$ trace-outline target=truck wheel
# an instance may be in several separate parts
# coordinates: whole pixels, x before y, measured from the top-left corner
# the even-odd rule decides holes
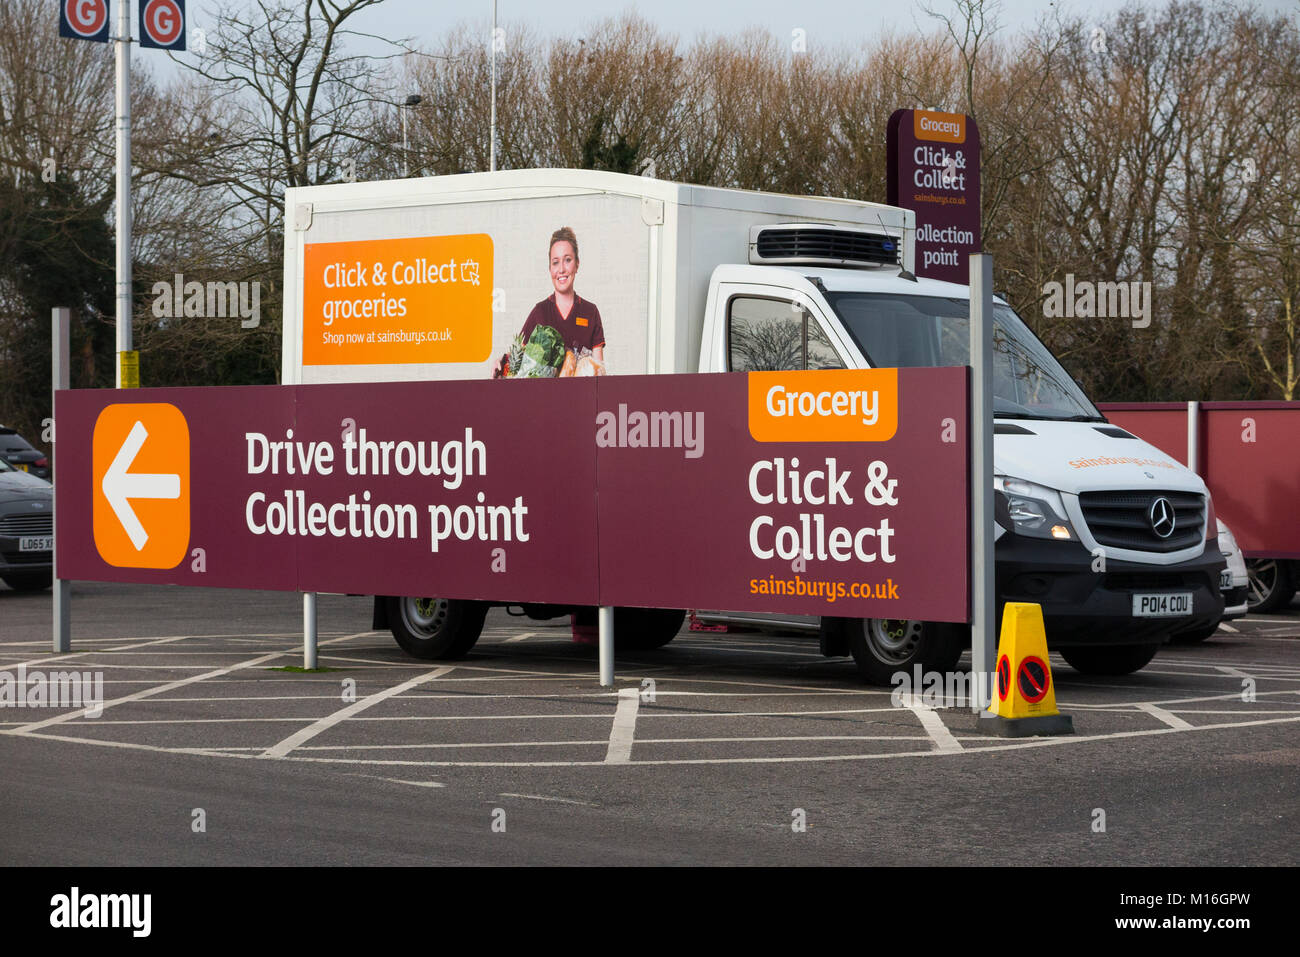
[[[634,608],[617,607],[615,611],[614,633],[616,649],[633,650],[649,650],[659,648],[671,642],[679,632],[685,620],[685,610]]]
[[[900,671],[911,673],[917,664],[923,672],[948,672],[953,670],[964,648],[964,636],[960,627],[946,623],[885,619],[850,619],[845,622],[849,637],[849,648],[861,675],[874,684],[889,685],[894,674]]]
[[[488,605],[481,602],[408,596],[404,597],[389,597],[387,613],[391,631],[396,641],[409,654],[420,659],[450,659],[462,657],[473,647],[481,633]]]
[[[1289,562],[1275,559],[1247,559],[1247,568],[1249,576],[1247,598],[1248,608],[1251,613],[1267,613],[1287,605],[1296,592],[1296,585]]]
[[[1159,647],[1158,643],[1104,646],[1079,646],[1056,649],[1075,670],[1084,674],[1117,676],[1130,674],[1143,668],[1154,658]]]
[[[52,581],[52,572],[20,573],[10,573],[3,577],[4,582],[11,588],[18,592],[39,591],[51,587]]]

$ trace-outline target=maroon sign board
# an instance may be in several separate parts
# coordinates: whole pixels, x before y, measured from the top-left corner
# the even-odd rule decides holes
[[[915,275],[966,285],[969,278],[969,256],[981,251],[980,174],[980,135],[974,119],[966,115],[922,110],[895,110],[887,125],[887,202],[916,212]]]
[[[1214,401],[1198,403],[1193,414],[1185,402],[1115,403],[1098,406],[1111,422],[1142,437],[1177,461],[1186,464],[1189,433],[1194,427],[1198,443],[1198,469],[1211,491],[1216,515],[1223,520],[1248,558],[1300,559],[1300,513],[1295,503],[1300,500],[1300,476],[1296,451],[1300,446],[1300,401]]]
[[[963,367],[535,380],[75,391],[58,392],[57,575],[65,579],[369,594],[430,594],[489,601],[773,611],[838,616],[967,621],[967,369]]]

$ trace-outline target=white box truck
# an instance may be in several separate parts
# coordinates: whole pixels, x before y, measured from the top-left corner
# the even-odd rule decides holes
[[[292,384],[472,378],[507,375],[632,374],[967,365],[969,288],[914,277],[914,213],[873,203],[701,187],[595,171],[524,170],[288,189],[286,195],[282,382]],[[995,302],[996,589],[998,602],[1025,601],[1042,605],[1049,645],[1084,672],[1122,674],[1142,668],[1170,634],[1206,626],[1223,613],[1215,519],[1207,488],[1197,475],[1106,419],[1012,309],[998,298]],[[969,639],[969,628],[920,621],[773,618],[708,612],[713,618],[789,624],[817,631],[825,655],[852,655],[867,679],[887,683],[896,670],[950,670]],[[484,606],[439,593],[431,581],[428,596],[376,596],[375,620],[416,656],[435,658],[468,652],[482,627]],[[681,611],[619,610],[620,644],[664,645],[681,627]],[[529,603],[522,612],[543,619],[580,610]]]

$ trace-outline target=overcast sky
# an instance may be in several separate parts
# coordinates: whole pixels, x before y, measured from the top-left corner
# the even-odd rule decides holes
[[[544,35],[580,33],[593,22],[630,10],[688,41],[700,33],[732,34],[755,26],[785,37],[795,28],[805,29],[810,47],[819,41],[836,47],[873,38],[889,27],[906,34],[929,22],[917,3],[907,0],[693,0],[661,0],[634,2],[623,0],[570,0],[542,3],[531,0],[498,0],[499,23],[525,23]],[[479,21],[486,25],[491,17],[492,0],[387,0],[354,18],[357,29],[388,37],[413,36],[424,45],[434,46],[441,36],[460,22]],[[1053,6],[1048,0],[1001,0],[999,20],[1008,33],[1027,27]],[[1101,19],[1122,6],[1126,0],[1060,0],[1067,11]],[[217,5],[216,0],[190,0],[192,26],[203,26]],[[1300,0],[1260,0],[1257,6],[1270,11],[1297,11]],[[1142,7],[1164,8],[1165,0],[1136,0]],[[934,0],[935,9],[952,10],[952,0]],[[225,0],[238,6],[240,0]]]
[[[804,29],[807,48],[812,53],[820,43],[835,50],[859,46],[889,30],[904,35],[937,28],[915,0],[653,0],[567,0],[561,3],[540,3],[535,0],[498,0],[498,24],[524,23],[541,36],[582,35],[593,23],[631,11],[687,42],[702,34],[734,34],[758,27],[788,41],[794,28]],[[351,29],[392,39],[411,37],[417,47],[435,48],[447,32],[462,23],[480,24],[486,41],[493,0],[385,0],[348,21]],[[1056,5],[1048,0],[990,0],[997,8],[1001,34],[1008,35],[1030,28]],[[1101,20],[1130,1],[1151,10],[1163,8],[1168,0],[1057,0],[1066,13]],[[210,25],[218,6],[252,6],[251,0],[187,0],[191,29]],[[135,56],[164,81],[180,71],[155,51],[137,50]],[[1300,0],[1254,0],[1254,5],[1266,11],[1295,13],[1300,10]],[[388,53],[381,43],[359,47],[353,40],[353,52]],[[931,0],[934,9],[952,12],[954,0]],[[1229,0],[1245,4],[1251,0]]]

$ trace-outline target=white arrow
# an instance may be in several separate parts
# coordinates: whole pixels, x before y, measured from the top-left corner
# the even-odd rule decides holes
[[[137,551],[142,550],[149,537],[129,503],[128,499],[177,499],[180,495],[180,477],[176,474],[147,474],[129,473],[128,470],[148,437],[148,433],[141,421],[137,421],[102,479],[101,488],[107,500]]]

